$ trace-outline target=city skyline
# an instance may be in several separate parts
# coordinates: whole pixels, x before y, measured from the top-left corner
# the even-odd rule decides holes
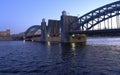
[[[23,32],[29,28],[30,26],[35,25],[40,25],[43,17],[44,18],[46,19],[46,22],[48,22],[48,19],[55,19],[59,20],[62,12],[63,10],[67,11],[67,14],[70,15],[77,16],[81,16],[85,14],[86,13],[90,12],[90,11],[107,4],[111,3],[115,1],[118,1],[116,0],[98,0],[100,1],[96,0],[87,0],[87,2],[84,0],[77,0],[73,2],[73,1],[66,0],[66,1],[61,0],[57,1],[47,0],[35,0],[37,1],[29,0],[18,0],[20,1],[14,0],[1,0],[0,3],[0,8],[1,12],[0,17],[1,15],[0,20],[0,31],[3,30],[3,31],[7,29],[10,29],[12,34]]]

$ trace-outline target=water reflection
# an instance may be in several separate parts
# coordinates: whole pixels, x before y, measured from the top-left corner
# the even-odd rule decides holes
[[[70,74],[71,75],[75,75],[76,68],[77,64],[74,53],[72,50],[73,50],[72,47],[72,45],[70,44],[61,44],[61,47],[62,53],[61,57],[64,62],[63,66],[65,67],[62,67],[63,69],[62,75],[66,75]],[[75,46],[74,49],[75,51]],[[66,72],[66,70],[67,70],[67,71]]]
[[[78,44],[74,43],[69,43],[71,44],[61,44],[62,56],[63,60],[64,60],[69,59],[70,61],[70,59],[76,57],[78,54],[80,57],[81,58],[83,59],[85,56],[87,52],[87,47],[85,46],[83,46],[77,43]],[[77,58],[75,58],[75,59],[76,59]],[[68,60],[67,60],[67,61],[68,61]]]
[[[76,44],[75,43],[71,43],[72,51],[73,55],[76,55]]]
[[[61,75],[79,75],[83,74],[81,73],[79,65],[82,65],[81,61],[82,63],[83,59],[85,59],[86,51],[87,51],[86,48],[86,46],[82,46],[79,44],[73,43],[69,43],[71,44],[61,44],[61,47],[62,53],[61,57],[64,62],[62,69],[63,67],[63,74]]]
[[[47,45],[50,47],[51,44],[48,40]]]
[[[61,44],[61,48],[62,50],[63,56],[71,56],[76,55],[76,44],[75,43],[71,43],[69,44]]]

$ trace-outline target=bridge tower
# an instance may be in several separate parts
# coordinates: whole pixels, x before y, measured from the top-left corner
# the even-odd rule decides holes
[[[41,24],[41,39],[39,39],[43,42],[45,42],[47,37],[47,32],[45,19],[43,17]]]
[[[70,38],[69,40],[69,33],[68,35],[69,29],[69,27],[67,23],[68,22],[67,19],[68,21],[66,11],[64,11],[62,12],[61,21],[61,42],[67,42],[65,43],[69,42]]]
[[[68,16],[66,13],[66,11],[63,11],[62,13],[61,20],[61,24],[60,22],[61,26],[60,24],[61,28],[61,42],[66,43],[72,42],[71,41],[70,37],[71,39],[71,35],[69,33],[71,29],[71,27],[70,23],[71,23],[78,18],[75,16]]]

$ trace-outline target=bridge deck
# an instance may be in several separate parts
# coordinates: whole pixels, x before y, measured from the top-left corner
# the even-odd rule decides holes
[[[96,30],[84,31],[71,31],[68,33],[73,34],[101,34],[112,33],[113,34],[120,33],[120,29],[106,29],[104,30]]]

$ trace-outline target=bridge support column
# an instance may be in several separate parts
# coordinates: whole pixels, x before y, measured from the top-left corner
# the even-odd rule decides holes
[[[46,42],[47,35],[46,24],[45,19],[42,19],[41,26],[41,37],[40,41],[45,42]]]
[[[62,13],[60,26],[61,28],[61,42],[64,43],[69,43],[70,41],[69,32],[68,34],[69,30],[68,19],[66,13],[66,11],[63,11]]]
[[[69,32],[75,29],[73,28],[76,26],[77,28],[77,22],[78,24],[77,20],[74,24],[73,22],[78,19],[77,18],[76,16],[67,16],[65,11],[62,12],[61,21],[61,42],[64,43],[80,43],[84,45],[86,42],[86,35],[82,34],[70,34]],[[73,24],[70,24],[71,23]],[[79,29],[79,28],[78,27],[78,29]]]

